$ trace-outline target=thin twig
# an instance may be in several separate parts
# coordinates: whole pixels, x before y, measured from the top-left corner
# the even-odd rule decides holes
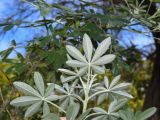
[[[7,113],[10,119],[10,120],[14,120],[12,117],[11,113],[10,112],[6,106],[5,105],[5,110]],[[5,103],[4,99],[1,88],[0,86],[0,96],[3,103],[4,104]]]

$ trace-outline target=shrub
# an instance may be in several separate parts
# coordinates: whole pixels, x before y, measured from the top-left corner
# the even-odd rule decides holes
[[[106,76],[105,75],[102,82],[97,79],[97,75],[105,73],[106,67],[105,65],[111,63],[115,59],[115,55],[111,54],[105,54],[111,44],[111,37],[107,38],[99,44],[97,49],[94,49],[91,41],[88,35],[86,33],[83,38],[82,47],[83,45],[83,52],[81,52],[76,48],[70,45],[65,46],[68,53],[67,56],[68,59],[66,63],[69,66],[65,69],[58,69],[62,73],[61,78],[61,85],[53,83],[49,83],[47,87],[45,87],[44,80],[39,72],[34,72],[34,80],[35,86],[34,88],[27,84],[22,82],[14,82],[14,86],[21,92],[25,94],[25,96],[19,97],[11,101],[11,105],[18,107],[29,106],[25,113],[25,117],[30,117],[37,113],[37,112],[42,111],[43,115],[41,116],[42,120],[58,120],[60,119],[59,115],[65,115],[68,120],[91,120],[89,119],[96,120],[144,120],[154,114],[157,109],[153,107],[143,112],[138,112],[134,113],[131,109],[125,109],[126,104],[128,100],[134,98],[127,92],[127,88],[131,85],[130,83],[120,82],[120,75],[113,78],[113,80]],[[91,101],[96,101],[98,105],[102,103],[107,98],[109,102],[107,111],[104,109],[95,105],[92,107],[88,106]],[[50,107],[52,106],[60,112],[57,113],[51,113]]]

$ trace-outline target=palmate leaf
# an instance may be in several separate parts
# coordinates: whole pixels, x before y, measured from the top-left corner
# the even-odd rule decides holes
[[[25,117],[27,118],[30,117],[39,111],[42,104],[42,101],[38,102],[29,107],[25,113]]]
[[[105,72],[105,68],[103,67],[97,66],[95,65],[91,65],[91,67],[94,71],[95,73],[102,74]]]
[[[37,97],[27,96],[21,96],[23,97],[19,97],[13,100],[13,102],[12,100],[10,104],[17,107],[30,105],[37,102],[41,101],[41,99]]]
[[[84,56],[82,55],[78,49],[72,46],[68,45],[66,47],[67,52],[74,58],[82,62],[86,62],[86,60]]]
[[[141,111],[137,111],[135,114],[134,111],[129,108],[125,110],[121,110],[119,113],[120,118],[123,120],[145,120],[150,117],[156,112],[156,108],[154,107],[150,107],[152,108],[149,108],[143,112]]]
[[[80,106],[78,103],[74,103],[70,105],[67,110],[67,115],[66,113],[67,120],[75,120],[75,119],[79,112]]]
[[[26,95],[31,95],[29,96],[24,96],[17,98],[13,100],[12,100],[10,104],[14,106],[20,107],[21,106],[25,106],[32,105],[26,110],[25,115],[25,117],[30,117],[36,113],[41,110],[41,106],[43,105],[43,115],[48,114],[50,111],[48,104],[48,103],[53,105],[55,107],[59,109],[64,112],[66,112],[58,106],[55,104],[51,102],[59,99],[59,97],[58,95],[54,95],[54,93],[53,91],[55,86],[54,84],[50,84],[47,88],[48,89],[44,90],[45,89],[44,82],[40,73],[36,72],[34,74],[35,83],[38,90],[39,91],[37,91],[30,86],[25,83],[21,82],[14,82],[14,86],[20,91],[24,93]],[[40,89],[41,87],[42,89],[42,90]],[[40,92],[41,94],[38,93]]]
[[[115,112],[127,103],[128,100],[126,99],[123,99],[119,100],[115,100],[110,104],[108,109],[108,113],[112,113]]]
[[[21,92],[22,92],[27,95],[31,95],[39,97],[41,96],[37,91],[27,84],[22,82],[14,82],[13,84],[15,87],[16,88]]]
[[[67,69],[58,69],[59,71],[65,74],[70,75],[76,75],[76,73]]]
[[[88,35],[86,34],[84,34],[83,39],[83,47],[85,55],[88,61],[90,62],[91,60],[93,50],[93,46],[91,41]]]
[[[44,94],[44,91],[45,87],[44,86],[44,82],[42,77],[40,73],[39,72],[35,72],[34,75],[34,81],[36,85],[37,88],[43,97]]]
[[[61,78],[60,76],[62,83],[64,83],[69,82],[76,79],[77,78],[83,76],[86,72],[88,68],[89,67],[82,67],[78,70],[76,70],[76,72],[71,71],[66,69],[59,69],[59,71],[60,71],[64,74],[66,75],[61,75]]]
[[[45,103],[44,101],[43,106],[43,114],[44,116],[50,113],[50,109],[46,101]]]
[[[103,55],[109,48],[109,47],[111,43],[111,38],[109,38],[111,37],[107,38],[101,42],[96,50],[94,55],[92,61],[93,62]]]
[[[119,75],[115,77],[110,84],[109,88],[111,88],[116,85],[119,81],[121,77],[120,75]]]
[[[60,120],[60,117],[57,115],[53,113],[50,113],[46,115],[41,119],[44,120]]]
[[[78,117],[77,120],[84,120],[86,117],[91,111],[91,109],[87,109],[89,110],[85,110],[87,111],[85,112]]]
[[[75,60],[68,60],[66,63],[68,66],[76,68],[74,67],[85,67],[87,64],[86,63]]]
[[[55,86],[52,82],[47,88],[45,92],[45,97],[47,97],[53,93]]]
[[[45,99],[49,101],[55,101],[59,99],[59,96],[57,95],[51,95],[45,98]]]
[[[109,54],[110,55],[105,55],[102,57],[101,57],[91,64],[98,65],[102,65],[110,63],[115,59],[115,55]]]
[[[156,108],[154,107],[152,107],[146,110],[140,114],[139,114],[136,116],[137,120],[144,120],[148,118],[153,115],[156,111]]]
[[[121,107],[125,105],[127,101],[127,99],[123,99],[119,100],[115,100],[112,102],[111,103],[109,106],[108,111],[106,111],[103,109],[98,107],[94,107],[93,110],[95,113],[93,113],[89,116],[96,116],[91,120],[95,119],[93,120],[107,120],[105,119],[110,120],[117,120],[119,117],[118,111]]]

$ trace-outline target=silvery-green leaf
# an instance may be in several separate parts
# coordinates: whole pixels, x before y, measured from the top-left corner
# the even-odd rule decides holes
[[[56,84],[55,83],[55,87],[56,91],[61,93],[68,94],[63,88],[63,87],[60,86]]]
[[[91,109],[88,109],[87,111],[80,115],[77,119],[78,120],[84,120],[86,116],[90,113]]]
[[[106,117],[106,115],[100,115],[102,116],[95,117],[91,120],[108,120]]]
[[[55,101],[59,99],[59,96],[57,95],[51,95],[45,98],[45,99],[49,101]]]
[[[96,113],[100,113],[107,114],[107,112],[103,109],[98,107],[94,107],[93,109]]]
[[[132,84],[129,83],[121,83],[111,88],[111,90],[115,91],[118,90],[123,90],[127,88]]]
[[[50,109],[46,101],[45,103],[44,101],[43,106],[43,115],[46,115],[50,113]]]
[[[84,75],[86,72],[88,68],[89,67],[82,67],[82,69],[81,67],[77,73],[77,77],[78,75],[79,77]]]
[[[39,111],[42,104],[42,101],[41,101],[39,102],[38,102],[30,106],[25,113],[25,118],[31,117],[32,116],[38,112]]]
[[[34,81],[37,88],[43,97],[44,93],[45,86],[44,88],[44,82],[42,77],[40,73],[39,72],[35,72],[34,75]]]
[[[103,93],[105,94],[101,94],[98,96],[97,103],[99,105],[108,97],[108,93]]]
[[[69,82],[75,79],[77,77],[75,76],[70,76],[68,77],[61,77],[62,84],[63,83]]]
[[[13,84],[15,87],[16,88],[21,92],[22,92],[27,95],[31,95],[41,97],[41,96],[37,91],[27,84],[22,82],[14,82]]]
[[[45,92],[45,97],[46,97],[52,94],[54,90],[54,88],[55,86],[52,82],[47,88]]]
[[[73,93],[76,86],[78,82],[78,79],[76,79],[73,83],[70,88],[70,93]]]
[[[109,82],[108,77],[105,76],[104,79],[104,83],[106,88],[108,89],[109,87]]]
[[[83,47],[85,55],[89,62],[91,61],[92,54],[93,50],[93,46],[91,41],[88,35],[86,34],[84,34],[83,39]]]
[[[72,104],[68,107],[66,116],[67,120],[75,120],[75,119],[79,112],[80,106],[78,103],[73,103],[75,104]]]
[[[64,89],[68,92],[70,91],[70,87],[68,83],[64,83],[63,85]]]
[[[45,115],[43,119],[41,120],[60,120],[60,117],[57,115],[53,113],[48,113],[50,114]]]
[[[109,88],[111,88],[116,85],[119,81],[121,76],[119,75],[115,77],[112,81]]]
[[[116,111],[126,104],[127,100],[128,99],[123,99],[119,100],[115,100],[110,104],[108,109],[108,113],[111,113]]]
[[[148,109],[143,112],[136,117],[137,119],[138,120],[145,120],[150,117],[156,112],[156,108],[154,107],[152,107]]]
[[[111,37],[107,38],[101,42],[96,50],[94,55],[92,61],[93,62],[103,55],[109,48],[109,47],[111,43],[111,38],[109,38]]]
[[[85,58],[81,53],[79,50],[72,46],[68,45],[66,47],[68,53],[74,58],[82,62],[87,62]]]
[[[69,97],[65,97],[67,98],[63,100],[63,103],[62,101],[60,107],[64,109],[66,109],[69,103]]]
[[[111,54],[107,54],[109,55],[105,55],[101,57],[91,64],[98,65],[104,65],[110,63],[115,59],[115,55]]]
[[[94,65],[91,65],[91,66],[95,73],[100,74],[101,74],[105,73],[105,69],[102,67]]]
[[[27,96],[21,96],[23,97],[19,97],[11,101],[10,104],[17,107],[30,105],[39,101],[41,101],[41,99],[37,97]]]
[[[67,53],[67,58],[68,60],[72,60],[71,56],[68,54]]]
[[[74,67],[82,67],[87,66],[87,64],[76,60],[68,60],[66,63],[68,66],[76,68]]]
[[[59,71],[65,74],[70,75],[76,75],[76,73],[72,71],[65,69],[58,69]]]
[[[111,92],[119,95],[122,96],[129,98],[133,98],[134,97],[126,92],[122,91],[111,91]]]

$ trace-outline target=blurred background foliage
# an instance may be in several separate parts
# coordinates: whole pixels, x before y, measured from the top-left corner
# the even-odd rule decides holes
[[[12,108],[9,104],[10,100],[21,94],[14,90],[12,83],[14,81],[24,81],[30,84],[33,84],[33,72],[38,71],[42,74],[46,82],[51,82],[60,83],[60,78],[59,80],[60,73],[56,70],[61,67],[68,67],[65,65],[66,55],[65,44],[71,44],[81,49],[80,43],[81,44],[83,34],[86,33],[90,36],[94,44],[94,47],[97,47],[98,43],[110,35],[112,38],[112,46],[108,52],[117,55],[116,59],[112,64],[105,66],[111,70],[106,71],[106,76],[112,77],[121,74],[122,76],[122,80],[134,83],[130,90],[135,99],[130,100],[128,104],[135,110],[139,110],[143,107],[147,89],[150,85],[150,80],[152,79],[154,66],[156,57],[156,47],[159,43],[159,38],[152,33],[159,33],[160,29],[160,15],[159,0],[154,1],[144,0],[96,0],[91,1],[79,0],[71,1],[73,0],[60,0],[55,2],[54,0],[27,0],[17,1],[15,0],[15,13],[5,18],[0,21],[0,29],[1,37],[11,31],[15,32],[19,29],[30,30],[28,37],[32,35],[34,39],[29,39],[23,44],[25,42],[17,42],[16,40],[12,40],[9,48],[4,50],[0,51],[1,60],[0,61],[0,119],[5,120],[11,119],[12,120],[23,120],[23,109]],[[134,41],[130,40],[130,45],[124,46],[125,42],[119,34],[124,30],[133,35],[141,34],[145,37],[150,37],[147,39],[155,39],[153,43],[148,45],[146,49],[140,48],[135,45]],[[135,25],[140,25],[145,28],[148,32],[136,29]],[[150,9],[154,4],[156,9],[153,14],[150,14]],[[17,48],[25,48],[25,53],[18,51]],[[9,57],[13,52],[17,55],[14,57]],[[99,80],[103,79],[103,75],[98,75]],[[35,116],[32,120],[36,120],[39,116]],[[107,101],[101,106],[106,107]],[[124,32],[123,37],[127,36]],[[156,74],[159,74],[158,69]]]

